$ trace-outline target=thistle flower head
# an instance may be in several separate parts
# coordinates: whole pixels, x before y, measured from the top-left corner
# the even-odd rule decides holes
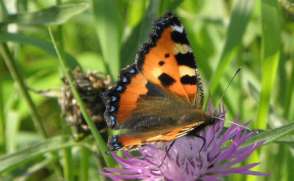
[[[113,153],[113,156],[121,166],[121,168],[105,168],[103,174],[113,180],[131,180],[135,179],[146,180],[174,180],[193,181],[197,180],[206,181],[213,181],[220,180],[221,177],[233,174],[242,174],[264,176],[265,174],[250,170],[259,163],[254,163],[243,166],[234,166],[237,164],[245,160],[256,148],[263,143],[259,142],[245,147],[240,146],[250,138],[254,133],[246,131],[241,126],[233,125],[224,131],[224,118],[225,114],[224,111],[217,114],[219,118],[214,124],[207,126],[199,131],[198,136],[185,136],[178,139],[171,143],[151,144],[144,146],[139,149],[139,156],[135,156],[126,150],[124,153],[122,158]]]
[[[98,130],[100,131],[106,128],[106,125],[103,116],[104,110],[105,112],[105,107],[101,98],[100,94],[104,91],[110,86],[111,82],[110,78],[104,75],[94,72],[83,73],[81,70],[77,68],[72,73],[74,79],[76,83],[77,89],[81,97],[87,108],[88,112],[95,124]],[[62,111],[66,121],[75,128],[78,134],[82,136],[90,134],[90,130],[83,117],[79,107],[70,89],[70,86],[67,80],[63,77],[63,85],[61,91],[61,95],[59,99],[59,103],[61,106]]]

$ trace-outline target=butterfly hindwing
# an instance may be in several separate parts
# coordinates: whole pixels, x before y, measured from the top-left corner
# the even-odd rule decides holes
[[[107,124],[111,128],[118,128],[118,125],[123,123],[136,107],[138,99],[139,99],[140,95],[145,95],[148,91],[146,87],[147,81],[141,73],[137,69],[135,64],[129,66],[122,70],[120,75],[120,79],[116,86],[104,93],[103,98],[104,96],[104,101],[106,105],[106,110],[104,114]]]
[[[145,97],[162,97],[165,95],[160,88],[151,83],[144,77],[142,73],[139,72],[136,65],[132,64],[127,67],[121,71],[120,75],[120,79],[116,86],[107,91],[103,95],[104,101],[106,105],[106,110],[104,116],[108,126],[113,129],[119,129],[119,127],[123,127],[126,121],[130,120],[138,106],[143,101]]]
[[[137,148],[142,145],[149,143],[162,142],[171,141],[186,134],[190,131],[196,126],[197,126],[197,122],[196,124],[192,124],[179,127],[165,129],[159,130],[161,131],[147,132],[143,132],[139,134],[129,134],[121,135],[117,136],[117,135],[113,136],[109,141],[110,148],[111,150],[126,149],[130,149]]]

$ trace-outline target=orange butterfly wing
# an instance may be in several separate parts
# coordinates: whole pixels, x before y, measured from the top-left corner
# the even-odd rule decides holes
[[[146,88],[147,81],[141,73],[137,69],[135,64],[129,66],[121,71],[120,80],[117,85],[108,91],[103,94],[104,101],[106,105],[106,110],[104,114],[108,127],[118,129],[118,125],[123,123],[131,115],[133,110],[136,108],[139,97],[146,94],[148,91],[147,86]]]
[[[146,96],[162,96],[167,92],[176,95],[184,100],[189,104],[200,107],[202,103],[202,89],[193,54],[185,33],[183,27],[175,16],[169,14],[155,22],[150,42],[145,44],[136,57],[136,63],[122,70],[118,84],[103,95],[106,106],[105,117],[107,123],[110,128],[119,129],[126,127],[131,130],[132,126],[124,126],[132,122],[131,125],[137,121],[138,123],[135,127],[143,124],[145,117],[141,116],[134,118],[134,113]],[[182,125],[172,128],[164,128],[157,133],[151,130],[145,131],[139,134],[134,129],[134,133],[124,135],[114,136],[110,141],[111,147],[115,150],[122,148],[129,148],[138,146],[146,142],[161,141],[169,141],[177,138],[177,137],[185,134],[195,126],[195,124],[189,125]],[[164,119],[158,118],[158,121],[164,121]]]
[[[183,26],[179,22],[174,16],[169,16],[164,19],[157,22],[157,25],[161,23],[165,25],[163,29],[154,29],[158,31],[154,33],[151,39],[155,39],[159,37],[155,43],[151,44],[145,44],[145,47],[143,49],[149,50],[140,52],[137,58],[137,62],[139,70],[141,71],[148,81],[165,88],[174,93],[185,98],[193,104],[197,94],[202,94],[202,89],[201,84],[199,80],[199,76],[196,71],[196,66],[193,54],[185,33]],[[200,102],[203,100],[198,100],[196,101]]]
[[[190,131],[194,129],[196,126],[202,124],[200,123],[194,123],[194,124],[182,126],[183,127],[176,127],[172,129],[165,129],[164,132],[153,132],[152,134],[148,133],[150,132],[133,135],[129,135],[125,134],[125,135],[114,136],[109,140],[111,150],[126,149],[126,150],[135,148],[147,143],[162,142],[171,141],[186,134]]]

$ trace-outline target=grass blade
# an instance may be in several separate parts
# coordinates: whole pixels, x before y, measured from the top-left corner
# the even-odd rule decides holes
[[[53,137],[55,138],[50,138],[44,141],[24,149],[18,151],[12,154],[10,154],[0,157],[0,163],[1,161],[0,168],[0,174],[7,171],[17,168],[22,164],[30,161],[40,156],[53,151],[59,150],[66,147],[74,146],[76,144],[72,141],[69,141],[67,138],[63,137]]]
[[[3,83],[1,79],[0,82],[0,155],[5,152],[6,148],[5,149],[6,145],[5,140],[6,140],[5,133],[5,122],[4,105],[4,100],[3,95],[4,97],[3,88]]]
[[[73,172],[72,174],[73,166],[73,160],[71,150],[72,152],[71,148],[67,147],[68,148],[64,148],[63,151],[64,155],[63,156],[63,161],[64,163],[63,168],[64,172],[64,176],[67,181],[73,181]]]
[[[159,9],[159,7],[160,1],[155,0],[151,0],[148,8],[143,18],[139,24],[134,28],[132,32],[128,38],[124,43],[121,50],[121,56],[122,54],[121,61],[121,66],[123,67],[133,62],[135,58],[135,55],[140,47],[138,47],[144,43],[147,39],[148,38],[148,34],[151,30],[151,26],[156,16]]]
[[[60,62],[61,69],[64,75],[69,83],[71,90],[85,120],[90,129],[90,130],[94,137],[97,144],[98,149],[103,157],[105,162],[106,162],[107,166],[112,166],[114,165],[114,161],[111,156],[107,154],[107,148],[106,143],[105,143],[103,138],[96,128],[96,127],[93,121],[89,115],[83,102],[78,92],[76,87],[76,83],[73,78],[71,74],[71,72],[63,56],[63,54],[62,49],[59,49],[51,29],[50,27],[48,28],[50,37],[52,41],[52,43],[58,56],[58,58]]]
[[[1,32],[0,35],[0,43],[11,42],[13,42],[21,44],[31,45],[37,48],[39,48],[49,54],[53,56],[57,56],[53,46],[49,42],[36,38],[27,36],[23,34],[17,33],[9,33]],[[71,69],[72,69],[78,66],[79,68],[80,66],[78,62],[74,57],[69,54],[65,52],[65,58],[66,58]]]
[[[236,2],[237,3],[235,6],[231,15],[230,23],[227,32],[227,36],[224,47],[221,54],[220,60],[216,69],[211,79],[209,90],[210,95],[213,97],[217,91],[219,87],[220,80],[223,76],[227,68],[234,59],[236,55],[244,34],[250,18],[253,7],[253,3],[254,4],[252,0],[241,0]]]
[[[119,13],[118,6],[118,1],[112,0],[104,1],[106,0],[92,0],[92,5],[95,17],[95,25],[97,34],[99,39],[99,43],[101,47],[103,57],[105,61],[108,65],[110,69],[108,73],[113,77],[117,77],[119,72],[120,66],[120,49],[122,30],[122,20]]]
[[[288,124],[271,130],[267,130],[262,132],[261,133],[256,135],[251,138],[246,142],[242,145],[245,146],[247,146],[256,142],[260,141],[264,141],[264,144],[266,144],[270,143],[274,141],[276,141],[280,138],[294,131],[294,123],[290,123]],[[292,141],[294,141],[293,139]],[[289,143],[289,140],[288,141]]]
[[[38,11],[30,13],[25,13],[10,15],[6,16],[2,23],[1,21],[0,26],[9,24],[14,23],[22,25],[53,25],[62,24],[64,23],[74,16],[81,13],[86,10],[89,6],[89,4],[85,2],[82,2],[78,3],[69,3],[61,5],[57,5]]]
[[[80,170],[79,181],[88,181],[89,179],[89,170],[90,156],[90,152],[87,148],[83,147],[80,148],[81,155],[80,166]]]
[[[271,95],[277,74],[278,65],[280,57],[280,19],[278,7],[278,4],[276,0],[262,0],[261,10],[262,20],[262,78],[260,98],[259,104],[258,113],[256,124],[256,128],[265,129],[267,121],[269,108],[270,104]]]
[[[7,45],[3,43],[4,44],[0,44],[0,54],[1,54],[6,65],[11,75],[17,84],[20,92],[29,108],[35,128],[44,138],[48,138],[48,135],[44,126],[42,122],[41,118],[33,101],[29,93],[25,82],[22,77],[23,77],[17,69],[17,67],[14,59]]]
[[[292,64],[292,67],[290,77],[288,82],[290,83],[288,85],[287,83],[286,96],[285,106],[284,113],[284,117],[290,119],[290,113],[291,103],[293,95],[294,89],[294,64]]]

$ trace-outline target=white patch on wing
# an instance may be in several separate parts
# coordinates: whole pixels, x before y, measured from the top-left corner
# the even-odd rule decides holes
[[[152,70],[152,75],[155,77],[159,77],[160,76],[162,72],[160,68],[154,68],[156,69]]]
[[[183,26],[173,25],[175,26],[171,26],[172,30],[176,31],[180,33],[183,33],[184,29],[184,27]]]
[[[175,54],[182,53],[180,54],[185,54],[189,52],[192,52],[192,50],[190,46],[186,44],[180,44],[176,43],[175,46],[174,50]]]
[[[179,71],[181,76],[189,75],[190,76],[195,76],[196,74],[196,70],[193,68],[189,67],[185,65],[181,65],[180,67],[179,65]]]

